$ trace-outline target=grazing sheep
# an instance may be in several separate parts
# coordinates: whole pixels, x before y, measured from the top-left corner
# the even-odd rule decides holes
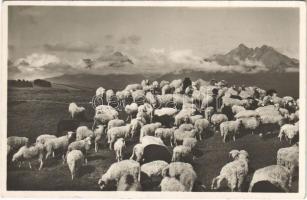
[[[272,165],[259,169],[255,171],[249,187],[249,192],[253,192],[254,190],[254,185],[259,182],[268,182],[277,187],[281,189],[285,192],[289,192],[290,190],[291,185],[289,185],[290,183],[290,174],[289,170],[285,167],[278,165]],[[263,191],[259,191],[257,192],[261,192]]]
[[[106,173],[102,175],[98,182],[98,184],[101,190],[107,187],[111,184],[112,181],[118,182],[122,176],[126,175],[130,175],[133,176],[134,180],[140,180],[140,164],[137,162],[133,160],[122,160],[122,161],[114,163],[110,166]]]
[[[232,192],[236,190],[237,189],[238,191],[242,191],[242,189],[243,183],[248,173],[248,157],[243,153],[241,157],[239,152],[239,156],[233,161],[226,164],[221,170],[219,175],[212,180],[211,190],[217,190],[226,187],[230,188]]]
[[[142,90],[142,85],[140,84],[130,84],[126,86],[124,90],[129,91]]]
[[[67,135],[63,136],[53,139],[46,141],[45,146],[46,152],[46,158],[47,160],[49,156],[53,155],[54,158],[54,152],[57,150],[62,150],[61,155],[62,153],[63,162],[65,162],[65,154],[67,151],[68,147],[70,143],[70,141],[74,133],[72,132],[68,132]]]
[[[41,170],[43,166],[44,154],[44,145],[38,143],[34,145],[36,146],[30,146],[30,147],[27,145],[23,146],[13,155],[12,162],[19,162],[19,167],[21,166],[21,162],[26,161],[28,161],[29,166],[30,170],[32,168],[31,161],[32,159],[37,158],[40,163],[39,170]]]
[[[299,130],[297,126],[290,124],[284,124],[280,129],[280,131],[278,137],[280,140],[281,141],[285,136],[286,140],[288,140],[291,145],[292,143],[294,138],[295,139],[299,134]]]
[[[137,134],[138,138],[140,135],[140,131],[143,126],[143,124],[140,120],[136,119],[132,119],[130,123],[131,125],[131,138],[134,138]]]
[[[235,115],[235,118],[238,119],[244,118],[255,117],[259,117],[259,113],[253,110],[243,110],[245,111],[241,111]]]
[[[146,100],[145,97],[145,91],[143,90],[136,90],[132,92],[132,96],[133,102],[138,104],[139,105],[144,104],[145,100]]]
[[[79,141],[77,140],[82,140],[88,137],[89,137],[93,138],[94,136],[94,134],[92,130],[91,130],[86,126],[81,126],[77,128],[76,133],[76,140]]]
[[[181,145],[177,146],[173,149],[172,163],[173,162],[177,162],[181,161],[182,162],[187,162],[192,161],[192,149],[189,147]]]
[[[94,142],[95,144],[95,152],[98,152],[98,148],[99,142],[100,144],[105,137],[105,129],[103,125],[98,125],[96,129],[93,131],[95,140]]]
[[[79,150],[83,153],[85,160],[86,165],[87,163],[87,156],[89,149],[90,151],[91,143],[91,139],[92,138],[88,137],[82,140],[75,141],[71,143],[70,143],[67,149],[67,154],[72,151],[75,150]]]
[[[162,160],[158,160],[154,161],[141,165],[141,172],[142,172],[147,175],[150,179],[154,177],[162,177],[162,170],[169,165],[168,164],[168,163]]]
[[[130,174],[126,174],[122,176],[121,176],[117,184],[117,191],[142,191],[142,189],[141,185],[138,180],[135,180],[134,177]]]
[[[196,147],[197,141],[195,138],[184,138],[183,143],[182,145],[186,147],[188,147],[192,149],[192,150]]]
[[[84,158],[83,153],[79,150],[71,150],[67,155],[67,162],[69,169],[71,173],[71,176],[72,180],[76,177],[82,167],[82,166],[84,162]]]
[[[9,155],[11,151],[16,151],[21,147],[28,144],[29,140],[29,139],[25,137],[11,136],[7,138],[7,155]]]
[[[36,140],[36,144],[37,143],[45,144],[45,142],[51,139],[53,139],[57,137],[54,135],[44,134],[39,136],[38,136]]]
[[[161,123],[159,122],[155,123],[149,124],[144,125],[141,129],[140,136],[140,141],[142,137],[147,136],[154,136],[155,134],[155,130],[161,127]]]
[[[194,129],[190,131],[184,131],[180,129],[176,129],[174,133],[174,142],[176,146],[178,143],[179,142],[184,142],[182,141],[186,138],[196,138],[196,130]]]
[[[179,111],[175,108],[162,108],[160,109],[155,109],[154,111],[154,115],[158,116],[162,116],[166,115],[171,116],[173,116]]]
[[[112,119],[114,120],[110,120],[108,123],[108,125],[107,130],[112,129],[110,128],[124,126],[125,124],[124,120],[118,119]]]
[[[126,120],[127,121],[131,120],[135,115],[136,117],[136,115],[138,111],[138,105],[135,103],[131,103],[130,105],[126,105],[125,108],[125,112],[126,112],[128,116]]]
[[[219,125],[223,122],[228,121],[228,117],[224,114],[213,114],[211,118],[211,122],[214,127],[214,131],[216,131],[217,127],[219,127]]]
[[[178,129],[185,131],[190,131],[194,129],[194,126],[192,124],[184,123],[185,124],[181,124]]]
[[[77,118],[75,117],[80,116],[84,115],[85,111],[85,108],[83,107],[78,107],[76,103],[72,102],[74,103],[70,103],[69,105],[69,109],[68,110],[71,115],[72,119]]]
[[[136,157],[136,161],[138,162],[142,161],[144,151],[144,147],[145,147],[143,144],[139,143],[140,144],[136,144],[133,148],[132,154],[130,158],[128,159],[134,160],[134,157]]]
[[[112,150],[113,143],[119,138],[128,138],[128,137],[130,134],[132,128],[131,124],[129,124],[127,125],[118,127],[114,127],[108,130],[107,134],[109,146],[110,150]]]
[[[185,186],[179,181],[176,178],[164,177],[161,182],[160,185],[162,193],[163,192],[185,192],[186,190]]]
[[[240,120],[242,121],[243,127],[246,131],[247,130],[251,131],[252,134],[254,134],[254,132],[258,129],[260,125],[260,121],[259,119],[254,117],[249,117],[251,118],[241,118]]]
[[[230,136],[233,138],[233,142],[234,141],[236,140],[236,136],[239,135],[239,132],[242,127],[243,127],[242,120],[237,120],[235,121],[230,121],[222,122],[220,125],[220,129],[221,135],[223,138],[224,143],[226,142],[226,138]]]
[[[163,169],[162,173],[163,177],[167,177],[166,176],[173,178],[178,178],[181,184],[184,185],[185,189],[185,191],[192,191],[194,184],[195,181],[197,177],[196,173],[193,168],[191,164],[182,162],[171,162],[167,167]]]
[[[206,108],[204,112],[205,118],[206,119],[209,121],[211,120],[211,116],[213,115],[215,111],[214,107],[210,106]]]
[[[116,158],[118,162],[122,160],[123,160],[123,150],[126,148],[125,141],[123,138],[119,138],[119,140],[118,138],[114,144],[114,149],[116,153]]]
[[[170,143],[171,147],[173,147],[174,133],[174,132],[176,129],[176,127],[172,127],[174,128],[157,128],[155,131],[155,136],[160,138],[165,141],[168,140]]]
[[[209,131],[210,126],[210,122],[206,119],[199,119],[195,121],[194,127],[198,135],[200,140],[202,140],[202,135],[204,134],[206,135]]]

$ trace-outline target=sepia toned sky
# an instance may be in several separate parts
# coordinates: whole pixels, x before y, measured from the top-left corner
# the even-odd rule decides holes
[[[207,57],[217,53],[225,53],[243,43],[247,46],[255,48],[264,44],[271,46],[280,52],[290,57],[298,58],[299,18],[299,10],[295,8],[177,8],[105,7],[52,7],[34,6],[30,7],[10,6],[9,11],[8,33],[9,37],[9,57],[16,69],[12,69],[12,73],[37,74],[41,76],[54,76],[62,73],[74,71],[77,69],[84,70],[82,59],[87,58],[99,60],[102,67],[108,73],[118,70],[118,65],[114,65],[115,69],[103,67],[117,59],[123,59],[127,57],[134,61],[134,68],[121,68],[128,71],[143,69],[147,71],[152,70],[154,66],[162,66],[178,63],[188,65],[199,62],[199,59]],[[111,54],[116,51],[122,52],[123,56],[119,58]],[[45,65],[49,67],[39,68]],[[52,69],[56,70],[54,74]]]

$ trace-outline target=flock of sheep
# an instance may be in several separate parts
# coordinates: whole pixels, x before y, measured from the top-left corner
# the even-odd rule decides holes
[[[289,147],[278,149],[276,165],[272,165],[256,170],[250,183],[249,191],[256,191],[257,183],[264,182],[272,184],[285,192],[290,192],[291,184],[298,168],[299,102],[290,96],[278,97],[276,91],[272,90],[266,91],[257,87],[233,86],[229,87],[226,81],[212,81],[208,82],[200,79],[193,82],[187,78],[171,81],[151,82],[145,80],[138,84],[127,85],[124,90],[115,92],[111,89],[107,90],[101,87],[96,90],[96,97],[102,97],[102,104],[95,107],[95,113],[92,127],[82,126],[77,127],[66,125],[66,129],[61,131],[62,136],[50,135],[41,135],[37,137],[35,144],[30,144],[28,138],[13,136],[7,138],[8,156],[12,155],[11,161],[19,165],[26,160],[31,168],[31,160],[38,158],[40,163],[39,169],[43,168],[45,160],[55,157],[55,152],[63,157],[63,163],[67,163],[71,174],[71,178],[75,179],[83,165],[87,165],[87,157],[93,145],[96,152],[104,148],[108,148],[115,151],[117,162],[112,164],[106,172],[98,179],[98,184],[101,189],[106,189],[114,186],[120,191],[142,191],[142,173],[150,179],[158,180],[161,191],[192,191],[197,178],[197,174],[193,167],[194,154],[197,143],[205,139],[213,132],[213,134],[221,134],[221,140],[226,143],[230,138],[234,141],[243,134],[259,134],[260,138],[279,130],[278,138],[289,142]],[[232,191],[241,191],[244,184],[250,168],[249,164],[250,160],[249,153],[243,149],[239,150],[235,149],[229,152],[230,160],[221,170],[219,175],[212,180],[211,190],[218,190],[228,188]],[[77,106],[75,103],[71,103],[68,109],[72,119],[82,119],[85,115],[85,108]],[[130,159],[125,160],[123,155],[126,148],[126,142],[138,141],[134,146]],[[173,151],[169,158],[165,155],[156,155],[162,151],[151,151],[148,159],[146,148],[166,149],[161,152],[168,152],[169,145]],[[128,119],[121,119],[114,103],[123,105]],[[107,142],[108,147],[104,147]]]

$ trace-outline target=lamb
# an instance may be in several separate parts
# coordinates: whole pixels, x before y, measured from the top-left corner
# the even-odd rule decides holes
[[[125,112],[126,112],[128,116],[126,121],[128,121],[132,119],[134,115],[135,117],[138,111],[138,105],[135,103],[131,103],[130,105],[126,105],[125,108]]]
[[[203,134],[207,134],[209,131],[210,126],[210,122],[206,119],[199,119],[195,121],[194,127],[196,131],[199,136],[199,139],[202,140],[202,136]]]
[[[114,149],[116,153],[116,158],[118,162],[122,160],[123,160],[123,150],[126,148],[125,141],[123,138],[119,138],[119,140],[118,138],[114,144]]]
[[[162,193],[163,192],[185,192],[186,190],[185,191],[185,186],[179,181],[175,178],[165,177],[164,177],[161,182],[160,185]]]
[[[102,175],[98,182],[98,184],[101,190],[102,190],[110,185],[112,181],[119,182],[120,178],[125,175],[129,175],[133,176],[134,180],[140,180],[140,164],[137,162],[133,160],[122,160],[122,161],[114,163],[110,166],[106,173]]]
[[[248,173],[248,159],[243,153],[240,157],[240,153],[238,159],[235,160],[226,164],[221,170],[219,175],[212,180],[211,190],[215,190],[219,189],[223,187],[229,187],[233,193],[237,188],[238,191],[242,191],[242,189],[243,183]]]
[[[113,90],[111,89],[110,89],[106,91],[106,100],[108,104],[109,105],[113,100],[115,96],[115,94]]]
[[[74,133],[72,132],[68,132],[67,135],[63,136],[53,139],[46,141],[45,146],[46,152],[46,160],[52,154],[54,158],[54,152],[57,150],[62,150],[62,152],[63,164],[65,161],[65,153],[66,153],[71,139]]]
[[[98,152],[98,144],[101,143],[104,138],[105,129],[103,125],[98,125],[98,127],[93,131],[95,140],[94,142],[95,144],[95,152]]]
[[[85,113],[85,108],[83,107],[78,107],[76,103],[72,102],[74,103],[70,103],[69,105],[69,109],[68,110],[71,115],[72,119],[75,119],[75,117],[80,116]]]
[[[235,121],[230,121],[222,122],[220,125],[220,129],[221,135],[223,138],[224,143],[226,142],[226,138],[230,136],[232,136],[234,142],[236,140],[236,136],[240,133],[239,132],[243,125],[242,122],[242,120],[237,120]]]
[[[129,125],[118,127],[114,127],[108,130],[107,134],[109,146],[110,150],[112,150],[113,143],[117,140],[116,139],[123,137],[121,138],[128,138],[128,137],[130,134],[132,128],[131,124],[127,124]]]
[[[236,114],[235,117],[237,119],[245,118],[254,117],[259,117],[259,113],[253,110],[246,110],[242,111]]]
[[[94,136],[94,134],[92,130],[91,130],[86,126],[81,126],[77,128],[76,133],[76,140],[79,141],[77,140],[82,140],[88,137],[89,137],[93,138]]]
[[[181,145],[177,146],[173,149],[172,163],[173,162],[179,162],[179,161],[183,162],[187,162],[192,160],[192,149],[189,147]]]
[[[171,162],[167,167],[163,169],[162,173],[163,177],[167,177],[166,176],[173,178],[178,178],[181,184],[184,185],[185,189],[185,191],[192,191],[194,185],[195,179],[196,181],[197,176],[191,164],[180,162]]]
[[[39,136],[38,136],[36,140],[36,144],[37,143],[45,144],[45,142],[51,139],[53,139],[57,137],[54,135],[44,134]]]
[[[138,162],[142,161],[144,151],[144,147],[145,147],[143,144],[139,143],[140,144],[136,144],[133,148],[132,154],[130,158],[128,159],[133,160],[134,160],[134,157],[136,157],[135,161],[136,160]]]
[[[108,123],[108,125],[107,130],[112,129],[110,128],[124,126],[125,124],[124,120],[118,119],[112,119],[114,120],[110,120]]]
[[[253,135],[255,131],[259,128],[260,124],[260,120],[258,118],[252,117],[248,117],[250,118],[241,118],[241,119],[243,126],[244,129],[247,130],[251,131],[251,132]]]
[[[228,117],[224,114],[213,114],[211,118],[211,123],[212,123],[214,127],[214,131],[216,131],[216,128],[223,122],[228,121]]]
[[[281,141],[285,136],[286,140],[288,140],[291,145],[292,143],[294,138],[297,137],[298,137],[299,131],[298,127],[294,125],[290,124],[284,124],[280,129],[280,131],[278,137],[280,140]]]
[[[119,180],[117,186],[117,191],[141,191],[142,189],[141,185],[139,181],[135,180],[133,176],[129,174],[125,174],[127,175],[123,175]]]
[[[160,138],[165,141],[168,140],[169,140],[171,147],[173,147],[174,133],[174,132],[176,129],[176,127],[172,127],[174,128],[157,128],[155,131],[155,136]]]
[[[32,168],[31,161],[32,159],[37,158],[40,163],[39,170],[41,170],[43,166],[44,154],[44,145],[38,143],[34,146],[30,146],[30,147],[27,145],[23,146],[13,155],[12,162],[19,162],[19,167],[21,166],[21,162],[26,161],[28,161],[29,166],[30,170]]]
[[[232,113],[235,115],[242,111],[243,111],[247,110],[242,106],[237,105],[233,105],[232,108]]]
[[[155,135],[155,131],[156,129],[161,127],[162,126],[160,122],[156,122],[158,123],[147,124],[145,125],[141,128],[140,137],[140,141],[142,137],[147,136],[153,136]]]
[[[176,129],[174,133],[174,142],[176,146],[178,143],[179,142],[183,142],[184,138],[196,138],[196,130],[194,129],[190,131],[184,131],[180,129]]]
[[[141,172],[142,172],[148,176],[149,178],[158,177],[162,177],[162,170],[169,165],[168,164],[168,163],[164,161],[160,160],[155,160],[157,161],[154,161],[141,165]]]
[[[194,138],[184,138],[183,143],[182,145],[186,147],[192,148],[190,149],[192,150],[196,147],[197,143],[197,140]]]
[[[211,118],[215,111],[213,107],[211,106],[210,106],[206,108],[204,112],[205,118],[206,119],[210,121],[211,121]]]
[[[28,144],[29,143],[29,139],[25,137],[11,136],[7,138],[7,155],[9,155],[11,151],[16,151],[21,147]]]
[[[266,181],[271,183],[273,185],[284,190],[285,192],[289,192],[290,190],[291,185],[290,184],[290,171],[285,167],[278,165],[271,165],[257,170],[255,171],[251,182],[250,183],[249,190],[247,191],[251,192],[254,191],[253,186],[258,182]]]
[[[82,166],[84,162],[84,158],[83,153],[79,150],[71,150],[67,155],[67,162],[69,169],[71,173],[71,176],[72,180],[76,177],[82,167]]]
[[[124,90],[129,91],[142,90],[142,85],[140,84],[129,84],[131,85],[127,85]]]
[[[173,116],[179,111],[175,108],[163,108],[159,109],[155,109],[154,111],[154,115],[159,116],[167,115],[169,116]]]
[[[88,137],[82,140],[78,140],[71,143],[69,145],[67,149],[67,153],[66,157],[68,154],[68,153],[74,150],[79,150],[83,153],[85,161],[85,164],[87,164],[87,156],[89,149],[90,151],[91,143],[91,139],[92,138]]]

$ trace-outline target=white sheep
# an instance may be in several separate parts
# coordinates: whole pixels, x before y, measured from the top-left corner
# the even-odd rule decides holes
[[[108,130],[107,134],[109,146],[110,150],[112,150],[113,143],[119,138],[128,138],[130,134],[132,128],[131,124],[129,124],[127,125],[118,127],[114,127]]]
[[[211,116],[213,115],[215,110],[214,109],[212,106],[210,106],[206,108],[204,112],[205,118],[206,119],[210,121],[211,120]]]
[[[163,90],[165,86],[162,89],[162,95],[156,95],[157,100],[158,102],[159,108],[162,107],[166,107],[170,106],[174,103],[173,100],[173,95],[171,94],[163,94]]]
[[[186,190],[185,186],[179,181],[176,178],[164,177],[161,182],[160,185],[162,193],[163,192],[185,192]]]
[[[131,92],[126,90],[121,90],[123,91],[117,91],[116,93],[116,97],[121,104],[122,102],[122,105],[126,105],[127,102],[132,99]]]
[[[134,177],[130,174],[126,174],[122,176],[121,176],[117,184],[117,191],[141,191],[142,189],[141,185],[139,181],[134,179]]]
[[[83,153],[79,150],[71,150],[67,155],[67,162],[69,169],[71,173],[71,176],[72,180],[75,178],[80,171],[84,162],[84,158]]]
[[[169,165],[168,164],[168,163],[162,160],[158,160],[154,161],[141,165],[141,172],[142,172],[148,176],[149,178],[158,177],[162,177],[162,170]]]
[[[255,117],[259,117],[259,113],[253,110],[245,110],[241,111],[235,115],[236,120],[237,119],[244,118]]]
[[[181,162],[187,161],[191,161],[192,159],[192,150],[191,148],[187,146],[180,145],[178,146],[177,146],[173,149],[172,162],[176,162],[183,161]]]
[[[113,119],[109,121],[108,124],[107,130],[112,129],[110,128],[124,126],[125,124],[124,120],[118,119]]]
[[[117,110],[116,112],[116,109],[111,106],[107,105],[100,105],[96,107],[95,110],[95,116],[99,114],[106,114],[112,116],[113,120],[114,119],[118,118],[119,114]]]
[[[44,154],[44,145],[40,143],[38,143],[33,146],[29,146],[27,145],[23,146],[13,155],[12,162],[19,162],[19,164],[18,166],[20,167],[22,162],[24,161],[28,161],[29,166],[30,170],[32,168],[31,161],[32,159],[37,158],[40,163],[39,170],[41,170],[43,166]]]
[[[11,151],[16,151],[21,147],[28,144],[29,143],[29,139],[25,137],[13,136],[11,136],[7,138],[7,155],[9,155]]]
[[[72,102],[74,103],[70,103],[69,105],[69,109],[68,110],[71,115],[72,119],[73,119],[78,115],[80,115],[85,112],[85,108],[83,107],[78,107],[76,103]]]
[[[285,136],[286,140],[288,140],[291,145],[292,143],[294,138],[298,136],[299,134],[299,130],[297,126],[290,124],[284,124],[280,129],[280,131],[278,137],[280,140],[281,141]]]
[[[129,159],[134,160],[134,157],[137,162],[143,161],[142,160],[144,151],[144,147],[145,147],[143,144],[139,143],[140,144],[136,144],[133,148],[131,156]]]
[[[260,120],[261,124],[268,125],[276,125],[280,126],[284,125],[285,121],[285,118],[279,114],[275,114],[271,113],[272,114],[267,113],[269,114],[262,115],[260,116]]]
[[[163,125],[159,122],[155,122],[157,123],[148,124],[144,125],[141,129],[140,136],[140,141],[142,137],[147,136],[154,136],[155,134],[155,130],[161,127]]]
[[[169,116],[173,116],[179,111],[175,108],[162,108],[160,109],[155,109],[154,111],[154,115],[158,116],[162,116],[166,115]]]
[[[193,150],[196,146],[197,144],[197,140],[194,138],[184,138],[183,143],[182,145],[190,148]]]
[[[101,96],[101,98],[104,94],[106,90],[102,87],[98,87],[100,88],[97,88],[96,92],[96,96]]]
[[[163,86],[170,84],[169,83],[171,82],[164,80],[162,80],[159,85],[161,89]]]
[[[234,105],[245,106],[248,102],[249,101],[245,99],[241,100],[232,98],[225,96],[223,97],[222,98],[223,106],[228,106],[232,107]]]
[[[204,119],[202,115],[194,115],[190,117],[190,123],[194,125],[195,125],[195,122],[200,119]]]
[[[138,111],[138,105],[135,103],[131,103],[130,105],[126,105],[125,108],[125,112],[126,112],[128,116],[126,121],[128,121],[132,119],[132,117],[136,115]]]
[[[157,128],[155,131],[155,136],[160,138],[165,141],[168,140],[169,140],[171,147],[173,147],[174,133],[174,132],[176,129],[176,127],[172,127],[174,128]]]
[[[254,133],[258,128],[260,125],[260,120],[258,118],[252,117],[248,117],[250,118],[241,118],[240,120],[242,121],[243,127],[246,130],[252,131],[251,132],[253,135]]]
[[[232,113],[235,115],[242,111],[243,111],[247,110],[242,106],[237,105],[233,105],[232,108]]]
[[[194,126],[193,125],[188,123],[183,123],[185,124],[182,124],[177,128],[184,131],[190,131],[194,129]]]
[[[153,106],[155,109],[158,105],[158,101],[156,97],[150,92],[147,92],[145,96],[146,102],[147,102]]]
[[[53,139],[57,137],[54,135],[44,134],[39,136],[38,136],[36,140],[36,144],[37,143],[45,144],[45,142],[51,139]]]
[[[239,132],[242,127],[243,127],[242,120],[238,119],[240,120],[233,121],[229,121],[223,122],[220,124],[220,129],[221,135],[225,144],[226,140],[229,136],[233,138],[233,142],[234,141],[236,140],[236,136],[239,135]]]
[[[209,133],[210,123],[207,119],[199,119],[195,121],[194,127],[198,135],[200,140],[202,140],[202,135],[205,134]]]
[[[144,104],[145,100],[145,91],[143,90],[136,90],[132,92],[133,103],[134,102],[138,104],[138,105],[143,104]]]
[[[79,141],[77,140],[82,140],[88,137],[89,137],[93,138],[94,136],[94,134],[92,130],[91,130],[86,126],[81,126],[77,128],[76,133],[76,140]]]
[[[105,129],[103,125],[98,125],[96,129],[94,129],[94,132],[93,130],[95,141],[94,140],[95,146],[95,152],[98,152],[98,148],[99,142],[100,144],[105,137]]]
[[[102,113],[100,114],[96,114],[94,117],[94,122],[92,128],[93,129],[95,129],[97,125],[107,125],[110,120],[118,118],[113,116],[110,114],[106,113]]]
[[[289,185],[290,183],[290,171],[285,167],[278,165],[271,165],[266,167],[258,169],[255,171],[252,179],[250,183],[249,190],[247,191],[252,192],[253,190],[254,185],[258,182],[266,181],[271,183],[273,185],[284,190],[285,192],[289,192],[290,190],[291,185]]]
[[[134,179],[135,180],[140,180],[140,164],[137,162],[133,160],[122,160],[122,161],[114,163],[110,166],[106,173],[102,175],[98,182],[100,189],[105,189],[103,188],[108,187],[111,182],[114,181],[118,182],[122,176],[127,175],[132,175]]]
[[[125,140],[122,138],[118,138],[114,144],[114,149],[116,153],[116,158],[118,162],[122,160],[123,160],[123,151],[126,147]]]
[[[211,118],[211,122],[214,127],[214,131],[216,131],[216,128],[220,126],[219,125],[223,122],[228,121],[228,117],[224,114],[213,114]]]
[[[133,138],[137,135],[138,136],[140,136],[140,131],[143,125],[143,124],[140,120],[136,119],[132,119],[130,123],[131,125],[131,138]]]
[[[126,86],[124,90],[129,91],[142,90],[142,85],[140,84],[130,84]]]
[[[145,146],[153,144],[165,146],[165,145],[161,139],[157,137],[153,136],[143,136],[145,137],[141,138],[140,143],[144,145]]]
[[[108,105],[113,101],[115,96],[115,92],[111,89],[110,89],[106,91],[106,100],[108,104]]]
[[[178,143],[179,142],[183,142],[184,138],[196,138],[196,134],[197,134],[195,129],[194,129],[190,131],[184,131],[180,129],[176,129],[174,133],[174,142],[176,146]]]
[[[173,80],[170,84],[169,83],[170,87],[177,88],[181,87],[183,83],[184,82],[180,79],[176,79],[178,80]]]
[[[195,181],[197,177],[196,173],[193,168],[191,164],[182,162],[171,162],[167,167],[163,169],[162,174],[165,178],[167,176],[173,178],[178,178],[181,184],[184,185],[185,189],[185,191],[192,191]]]
[[[89,149],[90,151],[91,143],[91,139],[92,138],[88,137],[82,140],[75,141],[71,143],[70,143],[67,149],[67,154],[72,151],[74,150],[78,150],[82,151],[83,154],[85,159],[85,163],[87,164],[87,156]]]

